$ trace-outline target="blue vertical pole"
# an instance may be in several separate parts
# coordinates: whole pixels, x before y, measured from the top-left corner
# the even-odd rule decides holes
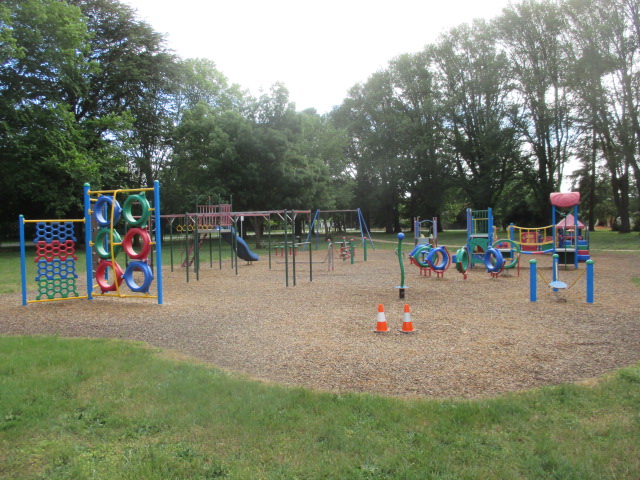
[[[466,216],[467,222],[467,247],[470,254],[470,258],[469,259],[470,263],[470,267],[473,267],[472,254],[473,251],[470,244],[470,238],[473,232],[472,230],[473,228],[473,221],[472,217],[471,210],[470,208],[467,208],[467,212]]]
[[[93,282],[93,273],[92,250],[91,243],[92,235],[91,228],[90,197],[89,193],[90,187],[90,183],[84,183],[83,192],[85,228],[85,245],[86,269],[87,295],[89,300],[92,300]]]
[[[530,262],[530,302],[537,302],[537,260],[533,259]]]
[[[586,299],[586,303],[594,303],[594,263],[592,259],[586,261],[586,273],[587,277],[586,284],[587,282]]]
[[[487,211],[488,222],[487,227],[487,237],[488,241],[487,248],[491,247],[493,244],[493,225],[494,227],[493,220],[492,209],[490,206]]]
[[[432,219],[433,233],[433,237],[434,247],[438,247],[438,222],[437,217],[433,217]]]
[[[367,236],[364,238],[368,238],[372,249],[375,250],[375,246],[371,235],[366,224],[364,217],[360,208],[357,209],[360,220],[363,227],[363,233]]]
[[[26,275],[26,251],[25,242],[24,223],[24,219],[23,215],[19,215],[19,224],[20,246],[20,256],[21,274],[22,296],[22,304],[23,306],[27,304],[27,298]]]
[[[578,231],[579,233],[578,226],[578,205],[577,203],[574,207],[574,250],[575,248],[574,257],[574,266],[577,270],[578,266]]]
[[[552,282],[558,281],[558,275],[559,255],[557,254],[553,254],[552,278]],[[558,290],[557,288],[553,288],[554,293],[555,292],[559,291]]]
[[[552,234],[553,238],[552,250],[555,254],[556,251],[557,239],[556,216],[556,209],[555,205],[552,205],[552,225],[551,225],[553,236]]]
[[[155,234],[156,250],[156,260],[157,266],[156,270],[157,274],[157,282],[158,304],[163,304],[163,292],[162,269],[162,232],[160,204],[160,185],[158,180],[154,180],[154,204],[155,222],[156,230]]]

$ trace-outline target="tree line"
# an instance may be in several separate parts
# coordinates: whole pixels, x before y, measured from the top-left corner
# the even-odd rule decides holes
[[[349,90],[342,103],[324,116],[311,109],[297,112],[284,84],[276,84],[256,97],[227,79],[209,59],[182,59],[168,48],[162,35],[138,18],[134,10],[116,0],[5,0],[0,6],[0,150],[2,198],[0,220],[14,222],[20,212],[29,218],[62,218],[82,212],[80,192],[85,181],[104,189],[145,187],[158,178],[162,185],[164,213],[192,211],[198,203],[233,200],[234,210],[362,208],[369,224],[399,232],[407,218],[439,216],[445,222],[455,222],[466,207],[483,209],[493,207],[501,222],[532,225],[549,223],[549,195],[569,182],[582,192],[582,213],[591,225],[614,217],[621,232],[630,232],[640,193],[640,125],[638,117],[640,82],[640,0],[601,0],[525,1],[512,5],[491,21],[478,20],[452,29],[417,53],[402,55]],[[576,172],[567,180],[568,167]]]

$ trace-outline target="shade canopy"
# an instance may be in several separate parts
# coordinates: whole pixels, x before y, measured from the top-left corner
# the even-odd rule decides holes
[[[550,194],[550,200],[552,205],[559,208],[567,208],[572,207],[579,204],[580,200],[580,192],[575,192],[561,193],[557,192]]]
[[[575,227],[575,219],[573,215],[574,214],[569,214],[562,220],[556,224],[556,228],[567,229],[574,229]],[[579,229],[584,228],[584,224],[578,220],[578,227]]]

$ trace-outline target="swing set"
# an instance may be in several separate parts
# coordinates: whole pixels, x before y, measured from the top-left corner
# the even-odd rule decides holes
[[[368,240],[374,251],[375,249],[374,244],[360,208],[353,210],[317,210],[311,222],[308,235],[305,243],[311,244],[313,234],[315,237],[315,249],[319,249],[319,244],[320,230],[324,222],[325,237],[330,238],[332,227],[335,233],[341,232],[348,233],[350,225],[352,230],[360,233],[361,241],[363,247]],[[355,214],[356,220],[354,221],[354,216]],[[349,222],[346,221],[349,217]]]
[[[562,292],[566,292],[570,290],[586,275],[586,303],[594,303],[594,262],[590,259],[586,261],[586,269],[582,269],[580,274],[576,275],[570,284],[560,280],[559,275],[559,271],[560,257],[558,253],[553,254],[552,273],[552,277],[551,282],[546,278],[540,269],[537,268],[537,260],[534,259],[530,261],[530,302],[537,302],[537,276],[541,278],[545,285],[547,285],[556,301],[566,301],[566,297],[562,296]]]

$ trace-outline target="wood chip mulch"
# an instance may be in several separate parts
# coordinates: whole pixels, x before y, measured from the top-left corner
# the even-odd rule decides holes
[[[555,297],[539,277],[537,303],[529,302],[529,257],[523,257],[521,273],[511,270],[494,279],[477,266],[466,281],[452,266],[441,279],[421,277],[417,268],[406,261],[406,300],[399,300],[400,269],[395,251],[368,251],[368,262],[363,262],[360,249],[355,265],[336,259],[335,271],[327,271],[327,264],[314,264],[313,281],[309,282],[309,263],[296,263],[296,286],[285,287],[284,264],[274,262],[270,270],[267,257],[251,264],[240,263],[237,276],[227,261],[222,268],[203,266],[197,282],[192,271],[187,284],[183,267],[164,267],[164,305],[150,299],[101,297],[95,299],[33,303],[22,307],[19,294],[0,295],[0,335],[42,334],[69,337],[101,337],[138,340],[265,381],[335,392],[367,392],[395,396],[481,398],[543,386],[590,379],[640,360],[640,291],[630,279],[640,274],[640,255],[634,254],[595,253],[595,304],[586,304],[584,267],[560,271],[560,279],[573,287]],[[375,334],[378,304],[383,304],[390,333]],[[401,334],[404,303],[410,304],[414,334]],[[540,270],[548,282],[551,278],[551,257],[537,256]]]

